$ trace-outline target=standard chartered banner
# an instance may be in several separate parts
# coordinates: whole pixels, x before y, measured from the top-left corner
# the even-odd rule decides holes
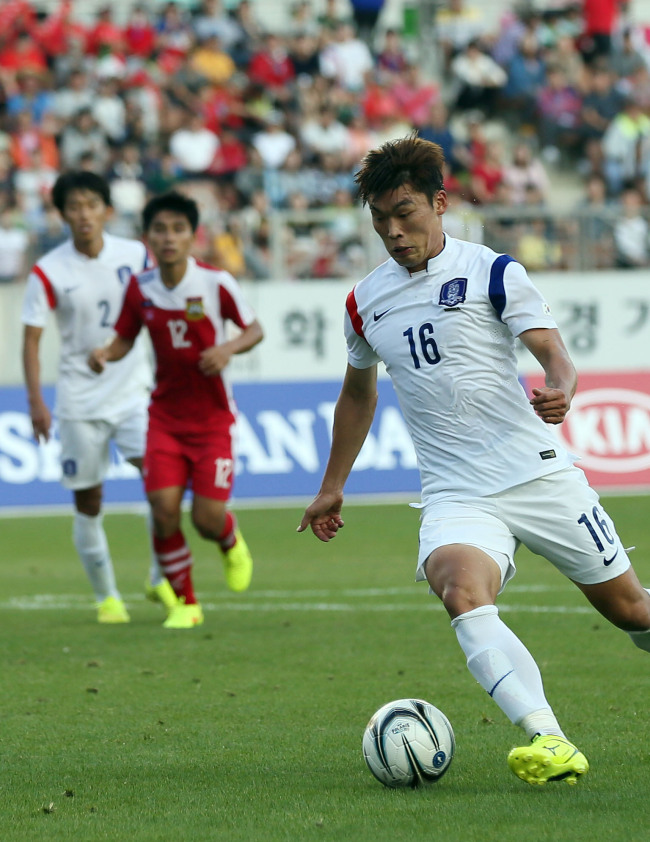
[[[240,413],[238,424],[236,474],[234,498],[244,500],[309,496],[316,493],[329,450],[334,407],[340,388],[339,382],[240,384],[234,390]],[[59,445],[56,433],[47,445],[37,445],[33,438],[23,389],[19,387],[0,388],[0,508],[70,504],[71,494],[60,486]],[[412,493],[417,500],[419,484],[414,451],[390,382],[382,381],[379,385],[380,400],[372,430],[358,459],[347,487],[348,493],[362,495]],[[115,503],[141,502],[144,498],[138,472],[115,455],[105,487],[105,501]],[[54,396],[52,387],[44,392],[50,406]]]

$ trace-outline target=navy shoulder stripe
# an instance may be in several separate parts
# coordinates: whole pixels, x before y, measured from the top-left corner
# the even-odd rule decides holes
[[[506,297],[504,283],[504,274],[506,266],[511,262],[515,262],[511,255],[503,254],[496,258],[491,267],[488,292],[490,301],[500,320],[506,305]]]

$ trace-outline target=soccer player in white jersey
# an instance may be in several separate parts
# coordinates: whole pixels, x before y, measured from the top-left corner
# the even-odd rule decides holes
[[[33,429],[36,440],[49,440],[52,416],[42,396],[39,351],[41,339],[50,311],[54,311],[60,336],[60,355],[56,405],[61,443],[62,484],[73,491],[75,507],[73,541],[95,595],[99,623],[128,623],[129,616],[118,589],[101,514],[103,484],[109,464],[109,441],[113,440],[127,460],[141,470],[144,451],[151,370],[143,345],[101,382],[88,370],[86,359],[91,349],[110,338],[131,274],[149,265],[148,251],[142,242],[113,236],[103,230],[112,211],[109,187],[102,177],[87,171],[62,174],[53,187],[52,200],[70,229],[71,238],[43,256],[34,266],[28,278],[22,316],[24,327],[23,363]],[[146,595],[154,601],[162,602],[168,611],[178,602],[153,552]]]
[[[222,552],[227,584],[234,592],[248,589],[252,574],[252,558],[232,512],[226,509],[233,481],[232,435],[236,410],[224,369],[233,355],[246,352],[263,339],[262,329],[235,279],[229,273],[196,261],[191,255],[199,219],[197,203],[175,191],[150,199],[143,212],[143,230],[158,267],[132,277],[111,343],[92,351],[87,364],[103,378],[110,375],[118,360],[128,359],[142,326],[148,328],[156,358],[156,383],[149,410],[149,423],[144,469],[145,488],[152,508],[154,527],[154,546],[161,565],[180,602],[164,623],[165,628],[190,629],[203,623],[203,612],[195,594],[191,576],[192,556],[181,528],[181,504],[187,487],[192,487],[192,522],[202,538],[216,543]],[[228,338],[225,327],[228,320],[240,328],[236,336]]]
[[[345,320],[349,363],[335,412],[331,452],[319,492],[305,513],[297,531],[310,527],[319,540],[329,542],[343,525],[341,514],[344,484],[371,425],[376,403],[377,362],[385,362],[416,449],[422,487],[420,545],[416,579],[425,580],[445,605],[471,673],[514,724],[521,726],[531,743],[511,750],[507,760],[514,773],[532,785],[560,779],[573,783],[589,769],[586,757],[566,738],[546,698],[540,672],[531,654],[500,618],[495,599],[515,572],[514,555],[520,542],[545,557],[576,584],[598,611],[643,649],[650,652],[650,595],[640,584],[613,525],[584,476],[547,426],[563,422],[576,388],[576,373],[549,309],[520,264],[483,246],[446,237],[441,223],[448,203],[442,180],[443,152],[438,145],[410,136],[369,151],[356,177],[362,202],[369,205],[374,226],[390,258],[359,283],[348,296]],[[527,397],[518,381],[514,343],[518,336],[545,371],[545,386]]]

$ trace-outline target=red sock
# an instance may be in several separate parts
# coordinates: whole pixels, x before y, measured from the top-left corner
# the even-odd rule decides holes
[[[235,530],[237,526],[237,522],[235,517],[229,510],[225,514],[225,520],[224,529],[217,539],[217,543],[224,552],[230,549],[236,542]]]
[[[184,598],[186,604],[193,604],[197,602],[193,589],[191,570],[193,563],[191,552],[186,543],[183,533],[179,530],[169,538],[158,538],[154,533],[153,542],[154,550],[157,556],[159,563],[164,574],[170,583],[176,595]]]

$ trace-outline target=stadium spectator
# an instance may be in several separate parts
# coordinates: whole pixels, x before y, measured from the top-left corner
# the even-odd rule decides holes
[[[33,433],[38,442],[50,439],[52,416],[42,394],[39,357],[42,336],[51,310],[55,312],[61,340],[61,360],[56,405],[61,443],[62,485],[73,492],[75,509],[72,539],[96,598],[98,622],[112,624],[129,622],[129,616],[118,589],[101,514],[102,488],[109,465],[109,441],[116,442],[125,459],[141,470],[146,430],[146,410],[151,374],[144,345],[140,344],[129,360],[116,367],[101,381],[89,375],[84,358],[95,346],[109,339],[114,319],[121,307],[125,286],[131,273],[148,266],[147,250],[141,242],[114,237],[103,230],[111,212],[109,185],[95,173],[73,172],[61,176],[53,189],[53,201],[68,226],[72,236],[53,251],[41,256],[29,275],[24,300],[22,318],[24,329],[23,362]],[[167,582],[163,579],[156,558],[152,556],[148,595],[170,609],[177,602]]]
[[[16,113],[10,134],[10,152],[14,166],[19,170],[30,168],[32,161],[32,156],[35,151],[39,151],[42,165],[54,170],[58,170],[60,158],[55,136],[55,128],[51,119],[44,118],[41,126],[34,125],[30,110]]]
[[[169,150],[180,172],[184,175],[195,175],[208,174],[214,162],[219,149],[220,143],[218,136],[212,131],[206,127],[202,115],[188,109],[185,114],[182,126],[172,133],[169,140]]]
[[[544,203],[547,199],[550,187],[549,179],[544,165],[540,159],[533,156],[533,152],[529,143],[521,142],[515,145],[512,151],[511,161],[504,164],[502,172],[503,180],[509,188],[511,204],[522,205],[530,201],[530,190],[535,191],[539,203]]]
[[[42,76],[33,72],[21,70],[17,75],[17,89],[7,97],[6,106],[7,113],[10,117],[20,112],[29,111],[34,125],[40,125],[45,115],[53,110],[55,98],[52,92],[44,88]]]
[[[350,0],[353,19],[360,38],[371,45],[373,38],[380,15],[384,6],[385,0]]]
[[[398,74],[405,70],[408,62],[406,56],[404,47],[399,32],[394,29],[388,29],[384,34],[384,41],[382,49],[378,53],[376,59],[377,68],[381,73]]]
[[[563,152],[570,157],[574,156],[578,150],[580,137],[580,113],[582,105],[581,97],[575,89],[568,84],[565,74],[559,67],[549,66],[547,70],[547,80],[540,90],[537,98],[538,114],[538,129],[543,158],[550,163],[558,163]]]
[[[232,77],[236,70],[236,66],[232,58],[223,48],[218,36],[213,35],[201,40],[191,53],[189,57],[189,65],[192,70],[213,85],[223,85]]]
[[[617,268],[628,269],[647,267],[650,263],[650,228],[647,220],[643,212],[644,208],[643,194],[635,185],[624,186],[620,196],[620,209],[613,229],[616,263]]]
[[[60,149],[61,163],[64,169],[73,169],[77,168],[83,155],[88,154],[92,156],[93,168],[99,173],[105,172],[110,159],[110,152],[106,136],[94,119],[90,108],[82,108],[62,130],[60,140]]]
[[[65,83],[55,92],[52,110],[56,117],[63,123],[67,122],[82,109],[91,109],[94,99],[94,92],[87,74],[83,68],[77,67],[71,70]]]
[[[225,9],[222,0],[203,0],[193,18],[192,23],[198,41],[202,42],[212,37],[216,37],[224,50],[231,55],[233,51],[241,41],[243,34],[242,29],[231,15]]]
[[[507,67],[507,81],[501,91],[500,99],[503,109],[503,115],[510,125],[518,128],[523,124],[533,130],[536,122],[538,95],[546,80],[546,62],[535,33],[528,31],[524,35]]]
[[[406,119],[412,127],[418,128],[424,124],[428,118],[431,106],[442,97],[439,88],[436,84],[423,80],[419,66],[415,63],[410,63],[394,79],[390,89],[395,100],[401,117]]]
[[[275,169],[282,167],[289,154],[297,146],[295,137],[285,129],[285,117],[282,111],[274,110],[267,115],[264,121],[265,125],[263,129],[255,134],[252,139],[252,145],[259,155],[263,168]]]
[[[462,111],[474,109],[480,109],[487,115],[493,116],[498,94],[507,81],[507,76],[504,70],[482,49],[481,44],[478,40],[471,40],[467,46],[452,59],[450,67],[450,74],[457,91],[455,97],[455,107]]]
[[[312,119],[306,121],[301,128],[300,138],[306,153],[307,161],[323,153],[334,154],[347,161],[349,149],[349,133],[346,127],[337,117],[333,108],[326,104],[321,107],[317,115]]]
[[[97,125],[103,132],[112,145],[117,145],[123,142],[126,136],[126,108],[123,97],[119,96],[119,80],[110,77],[99,79],[91,108],[92,115]]]
[[[248,66],[248,76],[251,82],[266,88],[277,103],[285,103],[291,96],[291,85],[295,77],[295,69],[286,48],[284,40],[279,35],[270,32],[265,35],[263,47],[253,55]]]
[[[224,371],[233,355],[247,352],[263,339],[262,330],[234,278],[229,273],[199,264],[190,256],[200,218],[196,202],[175,192],[152,198],[143,210],[143,230],[158,267],[131,278],[111,343],[94,349],[87,360],[92,370],[106,377],[115,363],[128,357],[143,326],[148,328],[156,357],[156,386],[151,399],[145,458],[145,487],[152,510],[154,551],[179,601],[163,624],[168,628],[189,629],[203,623],[203,612],[195,596],[191,574],[193,559],[181,528],[181,505],[188,483],[192,488],[192,522],[202,538],[216,543],[222,553],[228,586],[235,591],[247,590],[252,576],[252,558],[232,513],[226,509],[234,476],[232,436],[234,405]],[[241,330],[236,337],[226,340],[225,325],[229,320]],[[143,280],[146,284],[147,313],[143,312]]]
[[[603,163],[603,173],[607,181],[610,195],[617,196],[621,191],[625,183],[638,182],[647,178],[650,171],[650,118],[643,110],[635,97],[629,96],[624,101],[622,111],[613,118],[602,139]]]
[[[345,89],[359,94],[363,89],[366,76],[374,67],[374,60],[368,45],[358,37],[353,26],[347,22],[341,22],[337,26],[333,40],[323,48],[320,57],[321,74],[326,78],[334,80]]]
[[[106,6],[98,11],[96,20],[93,26],[88,30],[86,44],[86,52],[94,56],[100,56],[110,53],[124,54],[126,45],[123,29],[113,21],[111,6]]]
[[[27,230],[17,222],[17,216],[12,208],[5,208],[0,211],[0,285],[24,280],[30,240]]]
[[[123,33],[125,49],[128,58],[133,62],[143,63],[149,60],[153,55],[156,43],[156,31],[145,5],[136,4],[132,8]]]

